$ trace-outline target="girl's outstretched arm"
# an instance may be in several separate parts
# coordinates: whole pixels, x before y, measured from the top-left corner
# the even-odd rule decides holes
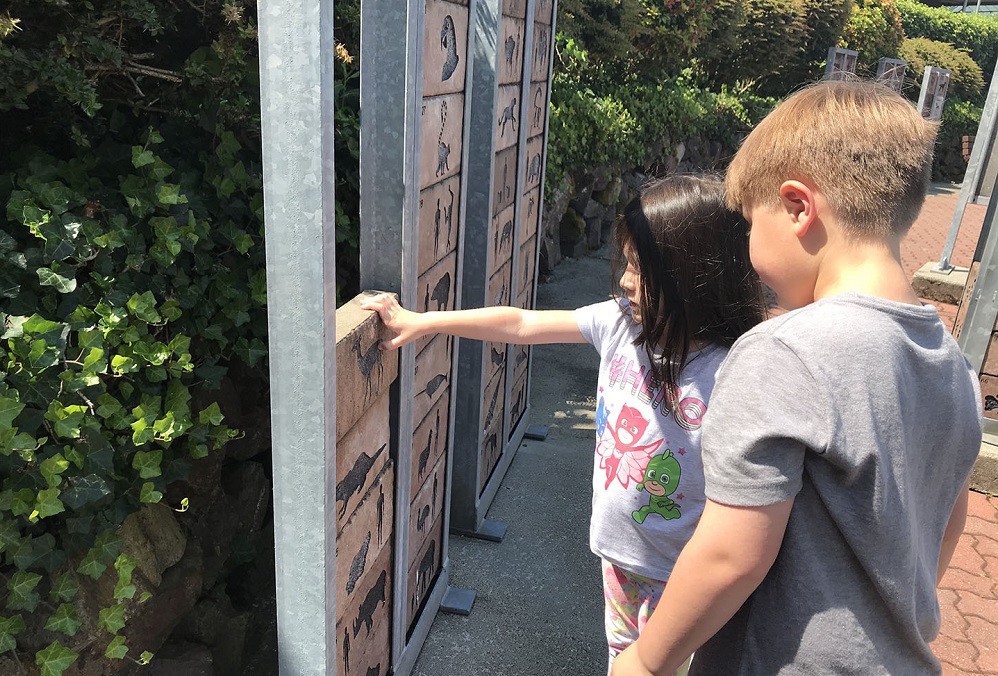
[[[403,309],[392,294],[382,294],[361,301],[361,308],[378,312],[383,322],[396,336],[389,341],[383,341],[381,349],[395,349],[427,334],[440,333],[479,340],[521,344],[568,343],[586,342],[578,326],[574,311],[552,310],[537,311],[505,306],[499,306],[476,309],[419,313]]]

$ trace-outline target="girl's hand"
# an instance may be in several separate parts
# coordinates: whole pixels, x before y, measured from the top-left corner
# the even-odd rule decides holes
[[[641,659],[634,643],[614,658],[611,672],[611,676],[654,676],[654,674],[646,668]]]
[[[403,309],[392,294],[380,294],[361,301],[361,309],[374,311],[378,313],[382,321],[396,336],[390,340],[382,341],[379,347],[383,350],[396,349],[423,336],[426,332],[420,314]]]

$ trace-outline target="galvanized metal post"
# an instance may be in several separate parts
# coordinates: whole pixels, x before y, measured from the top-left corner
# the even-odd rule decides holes
[[[273,457],[279,668],[282,676],[336,676],[335,604],[336,550],[335,483],[335,230],[333,139],[333,2],[262,0],[258,4],[267,268]]]
[[[936,270],[943,271],[952,271],[951,258],[968,204],[975,200],[980,191],[979,186],[993,144],[996,126],[995,122],[998,117],[998,63],[996,63],[980,122],[975,139],[951,224]]]

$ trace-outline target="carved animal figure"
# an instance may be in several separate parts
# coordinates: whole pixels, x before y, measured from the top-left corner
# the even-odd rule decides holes
[[[449,144],[444,144],[442,141],[445,129],[447,116],[447,101],[441,102],[441,127],[438,137],[437,160],[438,162],[435,174],[438,177],[443,175],[450,171],[448,160],[451,148]]]
[[[383,541],[383,536],[382,534],[383,526],[384,509],[385,499],[384,490],[382,486],[377,503],[377,509],[378,529],[379,537],[378,539],[379,543]]]
[[[416,580],[416,587],[412,603],[413,609],[417,609],[428,588],[436,554],[436,541],[432,540],[428,549],[421,560],[417,569]]]
[[[499,184],[499,188],[496,199],[497,203],[501,203],[504,199],[504,195],[508,195],[509,190],[507,186],[508,176],[508,158],[504,159],[502,182]]]
[[[380,347],[380,340],[375,340],[372,344],[366,351],[362,350],[360,337],[358,336],[354,344],[353,349],[357,356],[357,364],[358,368],[365,380],[366,385],[365,390],[365,399],[372,395],[374,385],[372,381],[372,374],[376,365],[378,368],[378,373],[379,383],[383,373],[383,365]]]
[[[349,674],[349,661],[350,647],[349,630],[346,628],[344,628],[344,632],[343,651],[344,672]]]
[[[491,465],[494,457],[496,457],[497,445],[497,433],[493,432],[486,441],[484,445],[484,456],[487,465]]]
[[[446,272],[437,282],[431,295],[429,300],[434,300],[437,304],[436,308],[439,312],[442,309],[447,309],[451,283],[451,277],[449,272]]]
[[[510,35],[506,39],[504,42],[504,58],[508,69],[512,69],[514,65],[514,59],[517,40]]]
[[[528,219],[532,214],[532,212],[535,205],[535,198],[531,195],[528,202],[528,215],[527,213]]]
[[[447,375],[443,373],[440,373],[429,380],[423,391],[417,394],[425,393],[432,398],[441,385],[447,380]]]
[[[424,312],[429,311],[429,285],[427,284],[425,288],[424,299]]]
[[[436,413],[435,428],[435,433],[437,441],[439,441],[439,432],[441,419],[440,416],[440,410],[438,409]],[[434,445],[434,449],[436,449],[436,445]]]
[[[505,280],[500,290],[496,295],[494,305],[502,305],[507,291],[508,290]]]
[[[505,358],[505,352],[501,351],[491,347],[491,360],[494,366],[500,366],[503,362]]]
[[[535,92],[533,103],[533,119],[532,126],[535,128],[540,128],[543,120],[543,102],[544,104],[543,90],[539,88]]]
[[[366,676],[379,676],[380,672],[381,663],[379,662],[374,666],[367,668]]]
[[[423,532],[428,518],[430,514],[430,505],[425,505],[421,511],[417,519],[417,532]]]
[[[440,232],[440,225],[442,213],[441,201],[438,197],[437,202],[437,206],[434,218],[434,252],[436,253],[438,249]]]
[[[451,236],[453,220],[453,212],[455,197],[453,190],[448,185],[448,191],[450,196],[450,200],[444,216],[447,229],[447,247],[450,248],[451,244]]]
[[[417,476],[421,479],[426,468],[433,442],[433,430],[429,430],[428,439],[426,447],[421,452],[418,459],[418,469]]]
[[[517,398],[514,403],[512,410],[514,419],[518,419],[520,415],[522,409],[524,389],[520,389],[517,394]]]
[[[515,112],[517,102],[517,98],[513,97],[511,101],[503,110],[498,120],[497,125],[500,130],[500,137],[504,137],[506,127],[507,123],[511,123],[513,132],[517,132],[517,122]]]
[[[484,429],[487,430],[491,424],[492,420],[494,419],[495,409],[500,388],[497,386],[494,390],[484,425]]]
[[[442,68],[441,81],[446,81],[453,75],[457,68],[459,61],[459,57],[457,51],[457,45],[455,25],[451,15],[447,15],[444,19],[440,32],[440,39],[441,49],[445,50],[446,54],[445,60]]]
[[[528,358],[528,351],[525,349],[521,349],[517,351],[517,354],[515,359],[515,363],[517,366],[523,362]]]
[[[504,243],[508,242],[511,243],[511,238],[513,226],[513,222],[511,218],[505,222],[502,229],[502,233],[499,242],[499,249],[502,250]]]
[[[531,158],[528,170],[527,179],[527,183],[540,178],[541,163],[540,160],[540,153],[537,153]]]
[[[438,480],[437,474],[435,475],[433,480],[432,499],[431,498],[432,504],[437,504]]]
[[[357,582],[365,570],[367,556],[371,539],[371,533],[369,530],[363,544],[351,562],[348,580],[346,586],[347,593],[352,593]]]
[[[344,502],[338,517],[345,517],[347,503],[354,493],[358,493],[366,481],[367,475],[377,459],[388,445],[384,443],[372,457],[362,452],[353,466],[342,480],[336,485],[336,502]]]
[[[535,41],[534,48],[533,60],[535,64],[543,64],[546,58],[548,51],[548,34],[547,29],[542,27],[538,34],[538,39]]]
[[[361,627],[365,625],[369,636],[373,626],[373,617],[379,605],[386,603],[386,591],[387,573],[383,570],[374,586],[368,592],[358,611],[358,615],[353,625],[353,637],[357,638]]]

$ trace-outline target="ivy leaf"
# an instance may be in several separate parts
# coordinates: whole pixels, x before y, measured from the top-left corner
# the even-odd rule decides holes
[[[20,615],[15,615],[11,618],[0,616],[0,654],[12,650],[16,648],[16,641],[15,636],[25,629],[25,623]]]
[[[83,405],[74,405],[64,406],[58,401],[51,401],[44,417],[54,423],[54,430],[57,435],[65,439],[75,439],[80,437],[81,431],[81,424],[88,408]]]
[[[155,308],[156,304],[155,297],[151,291],[147,291],[140,295],[136,292],[127,302],[127,306],[130,312],[139,319],[145,322],[153,324],[159,323],[163,320]]]
[[[150,663],[154,656],[154,654],[148,651],[144,651],[140,656],[138,661],[142,665],[146,665]]]
[[[145,591],[140,596],[138,600],[138,604],[143,604],[153,597],[152,596],[151,592]]]
[[[114,590],[114,599],[129,599],[133,598],[137,588],[131,583],[133,569],[138,565],[138,560],[125,554],[121,554],[115,562],[114,566],[119,574],[119,578]]]
[[[213,402],[210,406],[203,410],[199,414],[199,421],[203,424],[210,424],[214,426],[220,425],[224,418],[224,416],[221,412],[217,402]]]
[[[151,451],[138,451],[133,458],[132,464],[132,468],[138,471],[141,479],[148,479],[161,476],[162,472],[160,467],[163,454],[161,450],[155,450]]]
[[[67,602],[72,601],[78,593],[79,587],[75,578],[69,570],[60,575],[50,590],[49,597],[56,601]]]
[[[13,421],[21,412],[24,408],[24,404],[22,404],[15,399],[6,397],[4,394],[0,394],[0,429],[13,427]]]
[[[73,277],[66,277],[55,272],[48,268],[42,267],[35,270],[41,286],[50,286],[60,293],[71,293],[77,288],[77,280]]]
[[[98,627],[107,630],[110,634],[115,634],[125,626],[124,616],[125,604],[117,604],[100,610],[98,614]]]
[[[187,197],[180,193],[180,186],[176,184],[163,183],[158,192],[158,200],[160,204],[171,205],[187,203]]]
[[[69,466],[69,461],[65,459],[61,453],[56,453],[55,455],[48,458],[41,462],[39,466],[40,472],[47,482],[49,487],[53,488],[57,486],[61,483],[61,475]]]
[[[77,510],[87,504],[98,501],[110,494],[111,491],[104,479],[94,473],[79,477],[74,477],[68,480],[68,488],[62,493],[62,501],[73,510]]]
[[[145,503],[159,503],[163,496],[162,493],[154,489],[154,484],[151,482],[147,482],[142,485],[140,496],[140,502]]]
[[[125,637],[118,635],[112,640],[105,651],[105,656],[111,659],[123,659],[128,652],[128,648],[125,642]]]
[[[65,507],[59,498],[60,492],[58,488],[52,488],[39,491],[34,510],[30,516],[31,520],[46,518],[61,513],[65,511]]]
[[[122,537],[112,530],[106,530],[99,535],[96,540],[93,549],[97,551],[102,560],[109,561],[117,557],[123,543]]]
[[[41,667],[41,676],[61,676],[64,671],[78,659],[77,653],[61,645],[58,641],[55,641],[46,648],[36,653],[36,664]]]
[[[23,488],[11,494],[11,505],[10,510],[14,516],[28,515],[33,508],[35,497],[34,493],[28,488]]]
[[[81,561],[77,569],[80,574],[85,575],[95,580],[99,579],[108,566],[101,562],[93,550],[90,550],[86,556]]]
[[[45,630],[58,631],[71,637],[76,635],[81,624],[77,616],[77,612],[75,606],[70,603],[63,603],[50,617],[45,626]]]
[[[134,167],[139,168],[151,164],[155,161],[155,157],[152,151],[146,150],[141,146],[132,146],[132,162]]]
[[[20,541],[20,532],[16,520],[0,520],[0,553],[6,549],[16,547]]]
[[[23,570],[19,570],[11,576],[7,583],[9,594],[7,601],[7,608],[13,610],[25,610],[33,613],[40,599],[39,595],[35,589],[43,576]]]

